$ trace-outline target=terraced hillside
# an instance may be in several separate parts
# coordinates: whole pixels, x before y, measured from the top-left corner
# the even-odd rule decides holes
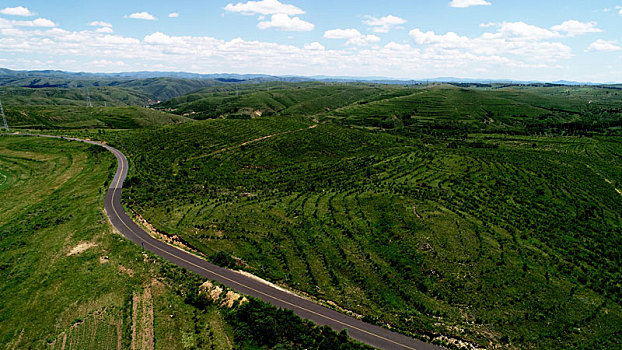
[[[13,129],[82,129],[86,128],[95,129],[127,129],[149,127],[167,124],[184,123],[192,120],[181,116],[140,107],[98,107],[90,108],[83,106],[53,106],[5,105],[5,111],[9,127]]]
[[[416,334],[444,335],[485,346],[508,345],[518,348],[611,348],[619,344],[622,321],[620,278],[622,231],[622,144],[618,137],[551,137],[475,134],[450,140],[401,136],[358,130],[332,124],[316,124],[294,118],[263,118],[251,120],[217,120],[121,134],[110,139],[131,158],[131,175],[124,195],[127,204],[164,232],[178,235],[218,263],[244,269],[364,315],[368,320],[391,324]]]
[[[622,92],[614,87],[528,86],[509,86],[500,84],[479,88],[464,88],[451,85],[416,86],[412,87],[365,84],[349,84],[327,85],[315,83],[283,84],[273,83],[272,89],[265,85],[246,85],[209,88],[158,104],[157,108],[196,119],[219,118],[244,119],[275,115],[282,116],[306,116],[311,119],[332,121],[344,125],[370,128],[399,130],[403,133],[419,133],[422,129],[434,135],[458,134],[482,130],[493,132],[532,134],[573,134],[605,131],[611,128],[622,128],[620,120],[622,98]]]
[[[231,118],[246,118],[275,115],[296,116],[309,116],[339,108],[361,100],[392,97],[407,94],[408,90],[401,87],[359,84],[343,85],[326,85],[322,83],[268,83],[264,84],[231,85],[224,87],[204,89],[191,94],[175,98],[157,105],[156,107],[179,114],[190,116],[196,119],[203,119],[224,117]]]
[[[60,105],[73,106],[86,106],[87,102],[87,91],[85,87],[75,88],[29,88],[8,86],[1,88],[0,98],[5,105],[29,105],[56,106]],[[153,97],[149,94],[126,88],[104,87],[92,87],[87,90],[93,105],[102,107],[107,106],[111,107],[132,106],[144,106],[154,102]]]
[[[211,79],[184,79],[163,77],[142,79],[138,78],[89,75],[85,76],[60,73],[57,77],[38,72],[32,72],[24,75],[16,74],[3,74],[0,70],[0,85],[2,89],[11,95],[15,92],[23,103],[26,98],[35,99],[37,103],[48,104],[59,104],[55,102],[61,99],[78,100],[85,100],[86,87],[90,89],[94,103],[104,104],[119,103],[123,105],[145,105],[191,93],[205,87],[225,85],[222,81]]]
[[[141,251],[139,247],[114,233],[103,211],[103,197],[114,168],[114,157],[102,148],[75,142],[0,134],[0,279],[0,292],[2,299],[0,310],[0,344],[7,349],[173,349],[197,348],[218,349],[276,347],[366,349],[361,345],[352,343],[346,336],[301,320],[291,312],[277,309],[255,300],[240,302],[242,298],[228,289],[200,280],[198,276],[181,270]],[[264,323],[270,324],[289,324],[287,328],[266,327]]]
[[[351,105],[330,113],[324,113],[324,117],[335,120],[347,125],[362,125],[380,127],[385,129],[404,128],[411,129],[430,128],[435,129],[462,128],[470,131],[483,129],[494,132],[532,133],[589,131],[591,126],[605,128],[613,126],[619,127],[622,97],[618,90],[593,87],[534,87],[516,86],[493,89],[469,89],[443,85],[419,89],[410,95]]]

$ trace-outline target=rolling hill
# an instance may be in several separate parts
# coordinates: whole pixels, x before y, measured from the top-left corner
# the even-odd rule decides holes
[[[620,158],[622,150],[618,137],[591,137],[512,136],[505,134],[472,134],[465,138],[435,138],[424,134],[416,137],[374,132],[333,124],[313,124],[305,118],[272,117],[249,120],[212,120],[106,136],[107,140],[122,148],[133,164],[124,197],[127,204],[163,232],[177,236],[219,262],[224,252],[233,265],[365,316],[369,320],[419,334],[439,334],[485,346],[506,345],[543,348],[571,347],[579,343],[591,348],[607,348],[615,345],[622,318],[618,248],[621,244],[622,212],[619,189],[622,182],[622,164],[610,160]]]

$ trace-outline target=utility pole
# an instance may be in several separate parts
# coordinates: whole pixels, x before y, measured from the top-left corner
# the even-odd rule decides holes
[[[2,115],[4,128],[5,128],[8,133],[9,129],[5,114],[3,108],[1,101],[0,99],[0,114]]]
[[[90,96],[89,92],[89,88],[87,87],[86,87],[87,103],[87,107],[91,108],[93,107]]]

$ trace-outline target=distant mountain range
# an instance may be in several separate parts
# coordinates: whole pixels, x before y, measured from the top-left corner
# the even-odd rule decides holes
[[[615,85],[616,83],[601,84],[588,82],[581,82],[561,80],[557,81],[520,81],[504,79],[474,79],[450,77],[442,77],[426,79],[419,79],[409,80],[380,77],[321,76],[281,76],[261,74],[232,74],[228,73],[204,74],[181,72],[170,72],[148,71],[135,72],[103,73],[70,72],[54,70],[18,71],[0,68],[0,85],[18,85],[26,87],[40,87],[35,84],[26,84],[28,79],[50,79],[71,81],[87,86],[94,81],[109,80],[129,80],[163,78],[168,78],[190,80],[212,80],[226,83],[237,82],[257,83],[273,81],[296,82],[318,81],[335,82],[360,82],[390,84],[416,84],[435,83],[494,84],[543,84],[566,85]]]

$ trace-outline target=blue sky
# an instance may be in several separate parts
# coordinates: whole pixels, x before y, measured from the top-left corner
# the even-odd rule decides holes
[[[0,5],[0,67],[15,69],[57,69],[73,71],[110,72],[151,70],[208,73],[260,73],[282,75],[379,76],[407,79],[446,77],[528,80],[568,80],[602,82],[622,81],[622,0],[568,0],[564,1],[506,0],[322,0],[188,1],[95,1],[1,0]]]

